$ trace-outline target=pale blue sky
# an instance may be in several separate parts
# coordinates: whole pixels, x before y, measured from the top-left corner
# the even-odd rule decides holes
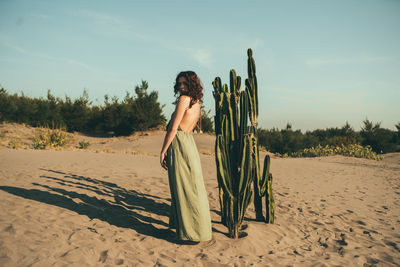
[[[168,119],[173,109],[173,85],[176,75],[182,70],[193,70],[198,74],[204,85],[206,110],[211,109],[214,115],[214,102],[211,83],[216,76],[220,76],[224,82],[229,82],[229,70],[233,68],[243,78],[247,77],[247,48],[253,48],[259,86],[260,128],[284,128],[287,122],[291,122],[294,129],[311,129],[343,126],[347,120],[357,131],[366,117],[375,122],[381,121],[383,127],[392,129],[400,120],[400,99],[400,0],[264,1],[35,1],[22,1],[0,0],[0,84],[11,93],[23,91],[28,96],[45,97],[49,88],[54,95],[61,97],[67,95],[73,98],[80,96],[86,87],[93,104],[102,104],[105,94],[121,98],[143,80],[148,80],[151,90],[158,90],[160,103],[165,104],[164,112]]]

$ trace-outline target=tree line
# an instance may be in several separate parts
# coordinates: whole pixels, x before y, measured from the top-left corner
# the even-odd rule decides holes
[[[263,146],[270,152],[283,154],[296,152],[308,148],[315,147],[319,145],[324,146],[341,146],[342,144],[346,146],[354,144],[359,144],[363,146],[370,146],[375,153],[386,153],[400,151],[400,123],[396,124],[397,131],[393,131],[389,129],[382,128],[380,122],[374,123],[366,118],[360,131],[355,131],[353,127],[347,122],[341,127],[318,129],[311,131],[307,131],[303,133],[299,130],[293,130],[292,126],[289,122],[285,129],[278,130],[277,128],[267,129],[258,128],[259,144]]]
[[[120,101],[117,97],[104,96],[104,105],[97,106],[92,104],[89,100],[88,93],[84,90],[83,95],[72,101],[67,95],[64,99],[53,96],[49,90],[47,94],[47,99],[41,98],[34,98],[28,97],[23,94],[10,94],[3,88],[0,89],[0,122],[5,121],[12,122],[23,123],[36,127],[43,126],[53,128],[62,128],[70,132],[76,131],[96,135],[130,135],[132,132],[165,127],[166,119],[162,112],[163,106],[158,101],[158,93],[155,91],[148,93],[148,84],[145,80],[135,87],[135,96],[127,92],[125,98]]]
[[[145,80],[134,88],[134,96],[127,92],[125,97],[121,101],[115,96],[111,98],[105,94],[103,105],[92,105],[85,89],[82,96],[72,101],[67,95],[64,99],[53,96],[49,90],[46,98],[33,98],[22,95],[8,93],[4,88],[0,88],[0,121],[23,123],[36,127],[43,126],[53,128],[62,128],[70,132],[76,131],[93,135],[118,136],[129,135],[133,132],[165,127],[166,119],[163,113],[163,106],[158,101],[158,95],[157,91],[148,92],[149,85]],[[285,129],[274,128],[270,129],[257,128],[259,144],[271,152],[280,154],[291,153],[319,145],[326,146],[326,145],[335,146],[355,144],[366,146],[371,146],[372,150],[378,153],[386,153],[400,151],[400,123],[396,124],[397,131],[382,128],[380,123],[375,123],[365,119],[360,131],[356,131],[347,123],[341,127],[318,129],[303,133],[299,130],[293,130],[292,125],[288,123]],[[210,111],[202,111],[201,127],[203,132],[214,133],[213,121]]]

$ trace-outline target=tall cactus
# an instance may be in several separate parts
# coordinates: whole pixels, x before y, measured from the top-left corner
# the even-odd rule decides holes
[[[254,134],[250,127],[247,126],[247,118],[249,110],[248,104],[249,100],[248,92],[244,91],[240,92],[241,82],[241,78],[237,76],[234,70],[230,70],[230,91],[225,83],[223,86],[219,77],[215,78],[213,83],[214,89],[214,96],[216,105],[215,128],[217,138],[215,147],[217,167],[217,175],[219,188],[221,211],[221,222],[228,228],[230,237],[237,238],[239,233],[238,229],[241,225],[243,221],[245,211],[251,200],[252,192],[251,190],[253,157],[251,156],[254,144]],[[240,116],[239,113],[239,101],[240,103]]]
[[[253,192],[250,185],[254,181],[256,192],[260,200],[268,192],[272,193],[267,182],[269,175],[260,178],[258,142],[257,135],[258,102],[257,83],[255,72],[255,65],[251,49],[248,49],[248,72],[249,78],[245,81],[246,89],[241,92],[241,79],[234,70],[230,70],[230,86],[229,91],[226,83],[222,85],[220,77],[216,77],[213,82],[216,114],[214,119],[216,136],[215,153],[216,157],[217,173],[221,211],[221,222],[228,228],[230,237],[237,238],[239,233],[239,229],[243,221],[245,212],[251,200]],[[250,117],[250,126],[247,125]],[[271,202],[273,206],[273,197]]]
[[[274,201],[272,193],[272,174],[269,173],[270,165],[270,159],[267,154],[264,160],[264,167],[262,176],[260,176],[260,166],[259,159],[258,138],[257,130],[258,118],[258,87],[257,82],[255,61],[252,55],[252,50],[249,48],[247,52],[248,56],[248,79],[245,80],[246,89],[250,94],[250,107],[249,114],[252,127],[253,125],[255,139],[253,152],[253,160],[254,200],[254,204],[256,215],[256,220],[260,221],[264,221],[268,223],[274,223]],[[262,210],[262,197],[266,196],[266,217],[264,218]]]

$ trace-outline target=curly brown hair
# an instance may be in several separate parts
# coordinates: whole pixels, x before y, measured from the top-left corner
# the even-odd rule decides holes
[[[190,96],[191,99],[189,108],[198,101],[201,103],[203,102],[203,87],[199,78],[195,72],[191,71],[183,71],[178,74],[175,81],[174,90],[175,95],[176,97],[180,93],[179,88],[179,84],[178,82],[179,78],[183,77],[187,80],[188,84],[187,85],[188,91],[180,94]]]

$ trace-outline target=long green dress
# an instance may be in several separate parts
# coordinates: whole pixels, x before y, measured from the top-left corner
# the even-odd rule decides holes
[[[184,240],[197,241],[197,242],[210,240],[212,237],[212,231],[209,204],[203,178],[200,159],[198,151],[192,134],[185,132],[179,127],[176,135],[168,149],[167,154],[168,173],[171,196],[171,205],[169,221],[169,228],[175,229],[179,239]],[[169,131],[171,120],[167,127]]]

